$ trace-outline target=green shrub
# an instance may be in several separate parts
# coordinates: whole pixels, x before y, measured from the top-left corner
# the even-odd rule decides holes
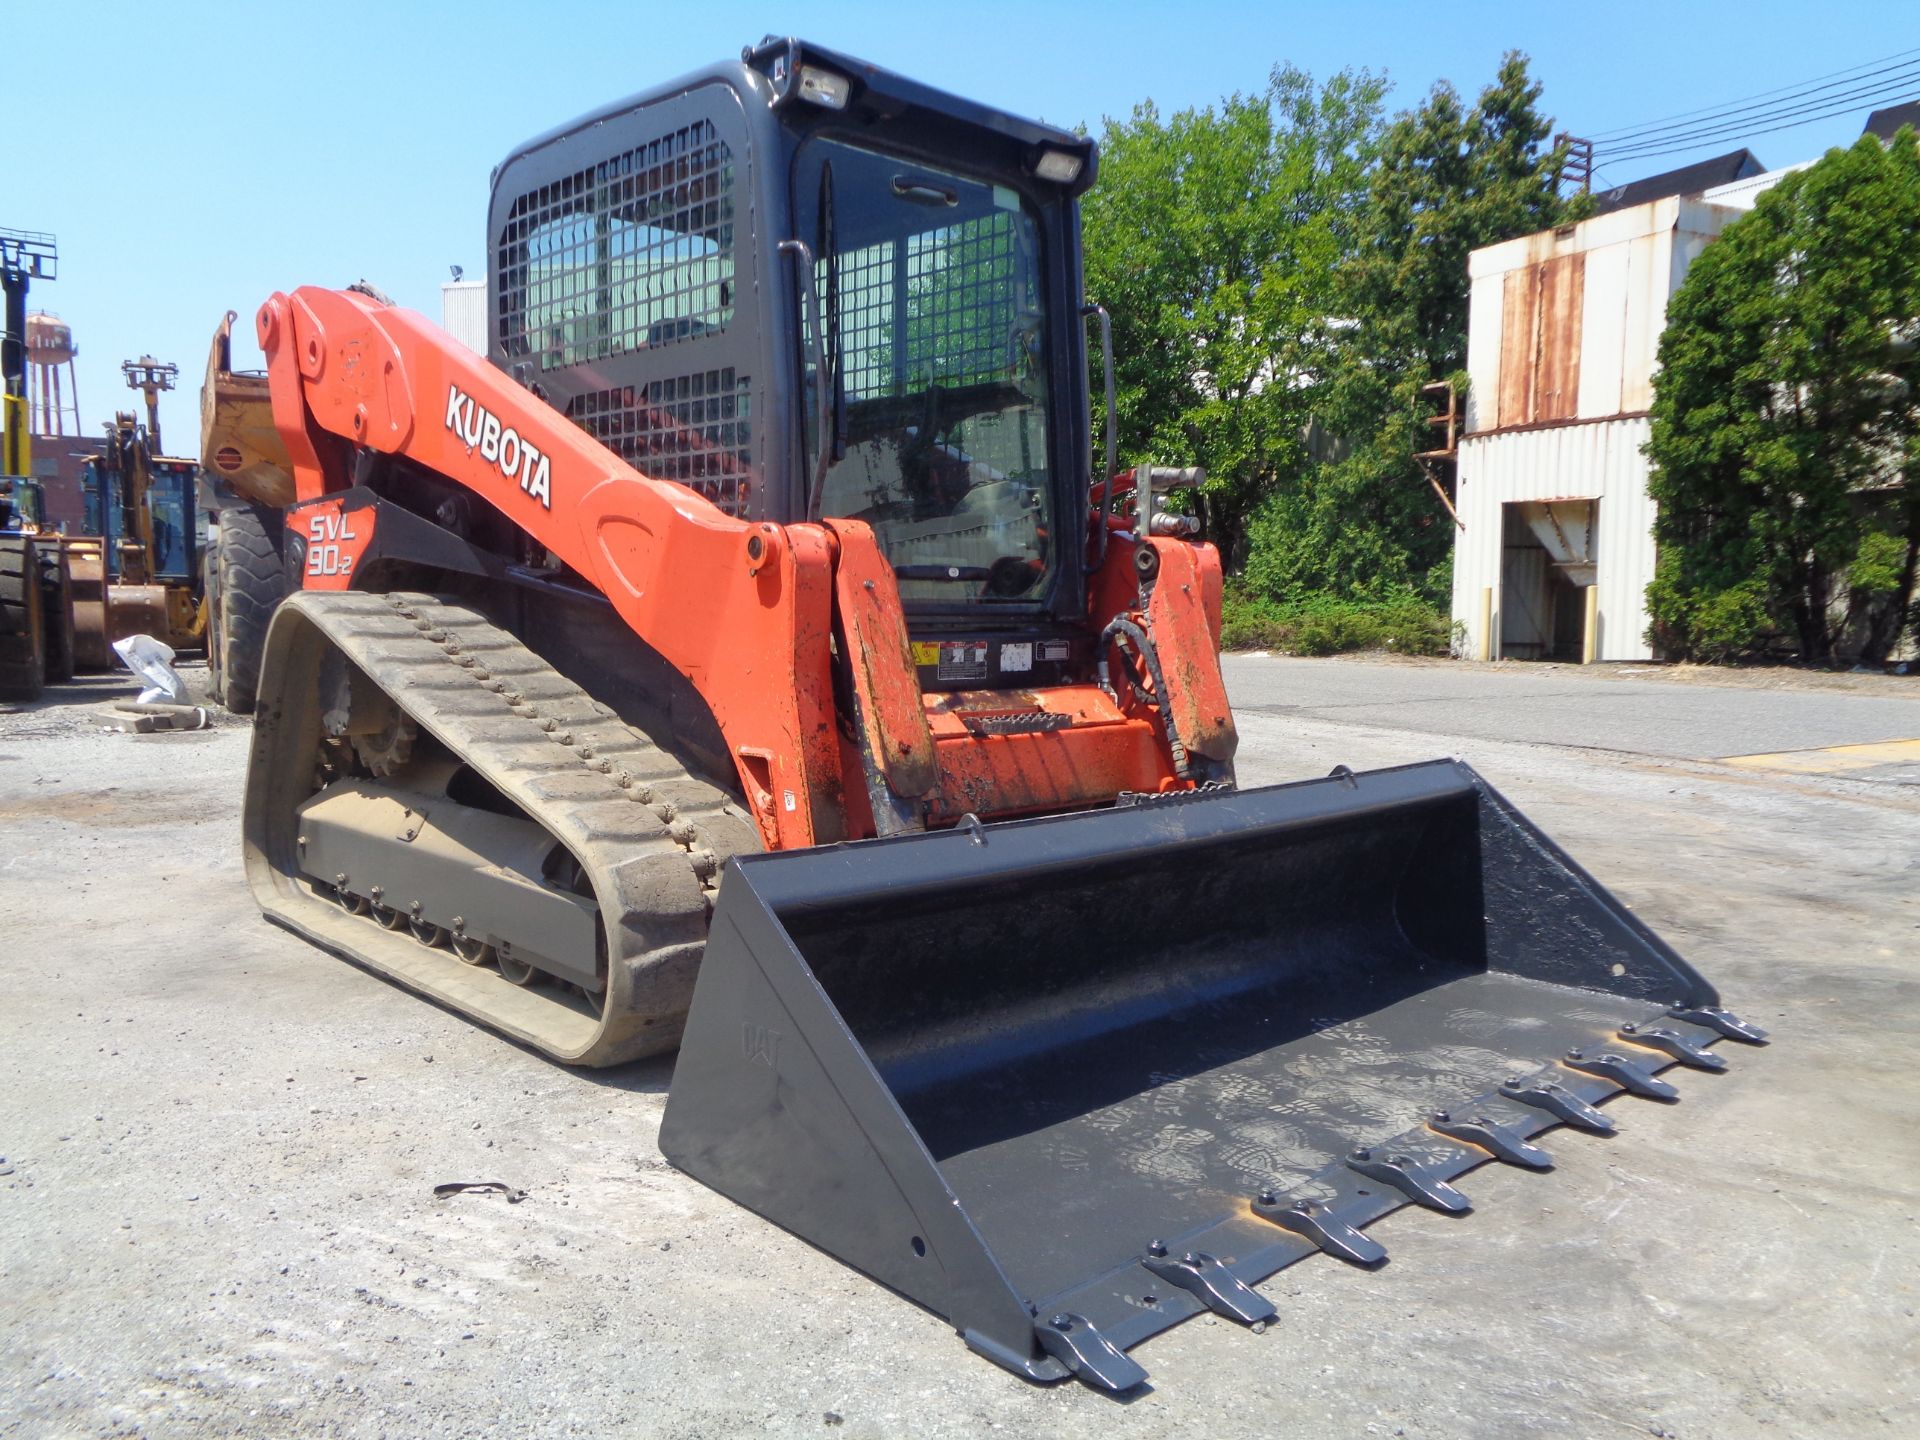
[[[1890,384],[1890,337],[1906,334],[1920,308],[1920,137],[1905,126],[1889,144],[1870,135],[1787,177],[1723,230],[1691,266],[1669,304],[1658,352],[1647,454],[1659,560],[1647,601],[1654,642],[1669,656],[1717,661],[1795,652],[1802,662],[1827,663],[1852,647],[1869,664],[1889,659],[1914,596],[1910,526],[1915,516],[1914,460],[1920,456],[1920,395],[1907,376]],[[1866,491],[1903,478],[1896,492],[1869,503]]]
[[[1728,583],[1718,573],[1710,578],[1722,583],[1705,583],[1698,573],[1709,568],[1676,546],[1659,552],[1656,574],[1646,593],[1650,618],[1646,639],[1658,652],[1671,658],[1715,663],[1762,656],[1781,643],[1782,631],[1770,610],[1770,592],[1766,576],[1751,573]]]
[[[1223,608],[1223,648],[1230,650],[1267,649],[1286,654],[1318,656],[1357,651],[1378,650],[1411,655],[1447,655],[1450,629],[1446,615],[1427,603],[1408,594],[1363,601],[1316,595],[1282,602],[1235,589],[1229,589]]]
[[[1848,568],[1847,579],[1854,594],[1863,598],[1877,598],[1898,593],[1902,585],[1907,546],[1903,537],[1877,529],[1865,529],[1860,537],[1859,548]]]

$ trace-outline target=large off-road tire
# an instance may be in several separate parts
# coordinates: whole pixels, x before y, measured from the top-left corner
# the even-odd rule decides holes
[[[225,700],[223,677],[220,661],[218,638],[219,634],[218,617],[220,605],[220,558],[217,531],[203,551],[201,559],[201,591],[206,614],[204,640],[207,665],[205,692],[209,702],[223,705]]]
[[[280,511],[266,507],[238,503],[221,511],[218,543],[211,555],[207,578],[208,626],[206,641],[211,695],[234,714],[251,714],[255,707],[267,629],[274,613],[287,591],[280,547],[283,527]]]
[[[45,678],[48,683],[65,683],[74,679],[76,664],[74,621],[70,572],[64,548],[57,541],[40,549],[41,587],[42,592]]]
[[[43,597],[37,544],[30,536],[0,536],[0,699],[18,701],[38,699],[46,681],[46,659]]]

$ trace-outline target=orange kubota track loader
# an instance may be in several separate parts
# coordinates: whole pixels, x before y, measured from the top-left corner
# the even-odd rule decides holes
[[[1672,1097],[1666,1066],[1723,1067],[1712,1041],[1761,1036],[1720,1008],[1711,986],[1464,765],[1443,761],[1242,791],[1219,657],[1220,560],[1186,517],[1154,511],[1156,489],[1195,478],[1092,461],[1076,198],[1095,178],[1092,142],[955,98],[818,47],[773,40],[728,63],[586,117],[515,151],[494,175],[487,357],[366,289],[277,293],[257,312],[275,418],[296,482],[283,546],[291,589],[268,633],[245,809],[248,877],[270,918],[561,1061],[600,1066],[680,1047],[660,1145],[687,1172],[948,1318],[976,1351],[1028,1377],[1126,1389],[1145,1378],[1128,1347],[1201,1310],[1257,1324],[1275,1312],[1254,1284],[1311,1253],[1376,1266],[1386,1253],[1364,1227],[1402,1204],[1464,1210],[1454,1178],[1489,1159],[1544,1168],[1543,1129],[1611,1130],[1615,1093]]]

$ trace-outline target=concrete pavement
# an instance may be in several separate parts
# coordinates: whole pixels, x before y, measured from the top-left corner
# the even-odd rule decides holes
[[[1691,682],[1659,669],[1522,664],[1466,665],[1229,655],[1224,664],[1236,712],[1307,718],[1452,737],[1583,748],[1671,758],[1708,759],[1920,739],[1920,679],[1889,678],[1871,691],[1768,688]]]
[[[1681,1102],[1609,1101],[1623,1129],[1613,1140],[1554,1131],[1550,1175],[1490,1165],[1464,1178],[1471,1216],[1402,1209],[1378,1227],[1393,1260],[1375,1272],[1312,1258],[1266,1284],[1282,1313],[1263,1337],[1216,1319],[1190,1321],[1139,1348],[1154,1387],[1119,1404],[1074,1384],[1036,1390],[972,1355],[944,1323],[670,1169],[654,1147],[670,1062],[587,1076],[559,1068],[261,922],[241,880],[237,839],[245,725],[172,736],[102,735],[75,705],[0,715],[0,988],[0,1437],[818,1436],[1299,1437],[1849,1437],[1920,1429],[1920,1097],[1908,1060],[1920,1035],[1920,796],[1905,786],[1744,769],[1669,755],[1871,738],[1881,706],[1835,711],[1775,691],[1677,697],[1661,725],[1635,720],[1656,695],[1614,709],[1611,734],[1583,709],[1611,681],[1335,661],[1235,662],[1245,785],[1461,753],[1717,984],[1731,1007],[1776,1033],[1766,1049],[1728,1046],[1729,1074],[1671,1073]],[[436,1182],[494,1178],[529,1194],[433,1198]]]

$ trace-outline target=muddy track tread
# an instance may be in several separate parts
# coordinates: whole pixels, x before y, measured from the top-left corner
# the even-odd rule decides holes
[[[670,1049],[677,1042],[726,857],[759,846],[758,829],[725,792],[690,775],[673,757],[475,611],[448,599],[408,592],[351,594],[302,595],[290,601],[421,724],[570,849],[593,879],[607,937],[609,967],[621,966],[623,976],[609,975],[609,1003],[600,1034],[585,1054],[550,1053],[577,1063],[604,1064]],[[485,1021],[492,1019],[472,1004],[461,1006]]]

